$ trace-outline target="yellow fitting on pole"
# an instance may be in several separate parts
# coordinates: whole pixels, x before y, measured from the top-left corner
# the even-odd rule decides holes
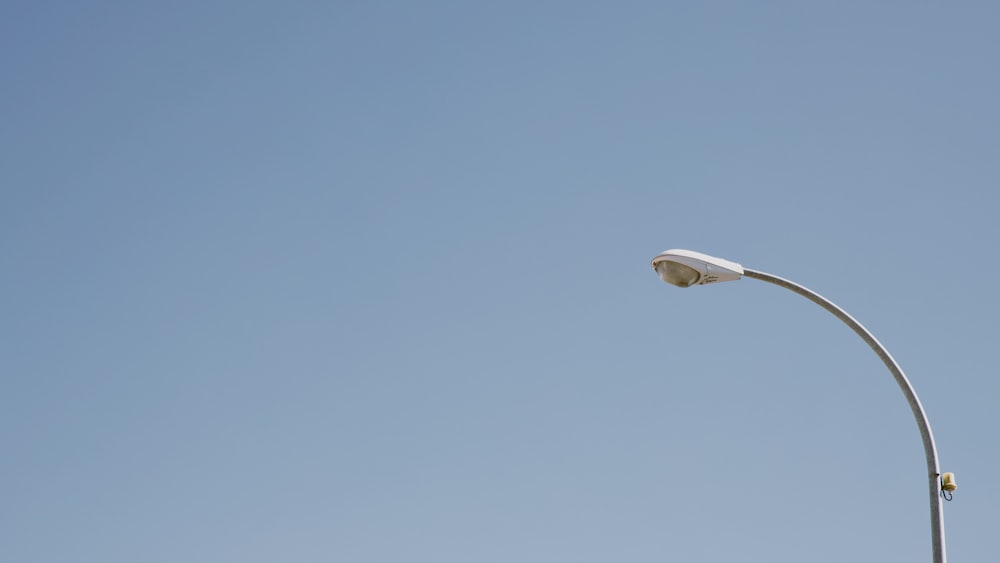
[[[941,480],[941,490],[948,492],[952,492],[957,489],[957,485],[955,482],[955,477],[953,472],[947,472],[943,474]]]

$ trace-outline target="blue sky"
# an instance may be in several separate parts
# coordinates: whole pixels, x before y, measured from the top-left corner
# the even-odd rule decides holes
[[[660,283],[648,264],[664,248],[691,248],[795,280],[829,297],[867,326],[901,363],[929,412],[944,470],[957,472],[960,489],[945,507],[949,554],[954,561],[988,560],[998,551],[995,342],[1000,128],[997,7],[990,2],[618,2],[109,2],[6,2],[0,9],[0,296],[0,560],[23,562],[326,561],[419,562],[749,560],[825,562],[931,560],[920,436],[902,394],[875,355],[839,321],[799,296],[754,280],[681,290]]]

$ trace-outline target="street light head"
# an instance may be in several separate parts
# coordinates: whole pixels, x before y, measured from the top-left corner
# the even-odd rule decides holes
[[[739,280],[744,273],[742,266],[737,263],[692,251],[677,249],[663,251],[652,260],[651,265],[663,281],[679,287],[688,287],[694,285],[703,285],[723,281]]]

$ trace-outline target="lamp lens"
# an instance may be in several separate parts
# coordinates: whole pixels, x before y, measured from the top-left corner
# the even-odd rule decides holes
[[[660,277],[665,282],[680,287],[688,287],[696,283],[700,278],[699,272],[693,268],[679,263],[665,260],[657,264],[657,271]]]

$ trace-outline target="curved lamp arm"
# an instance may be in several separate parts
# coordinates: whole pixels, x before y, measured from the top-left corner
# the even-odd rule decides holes
[[[937,452],[929,421],[913,387],[897,363],[886,349],[865,327],[837,305],[812,290],[783,278],[743,267],[743,274],[748,277],[774,284],[799,294],[827,310],[847,325],[871,347],[889,370],[903,392],[917,422],[923,443],[928,474],[934,563],[946,563],[943,515],[941,499],[941,478]]]
[[[665,282],[681,287],[710,284],[725,281],[737,280],[744,276],[774,284],[799,294],[824,308],[846,324],[872,348],[888,369],[903,392],[917,422],[924,447],[927,468],[932,530],[933,563],[946,563],[943,515],[941,499],[943,491],[953,491],[955,487],[952,473],[941,475],[933,435],[926,415],[913,387],[899,366],[882,344],[862,325],[842,309],[817,293],[793,282],[770,274],[745,268],[741,264],[688,250],[674,249],[665,251],[654,258],[651,265]]]

